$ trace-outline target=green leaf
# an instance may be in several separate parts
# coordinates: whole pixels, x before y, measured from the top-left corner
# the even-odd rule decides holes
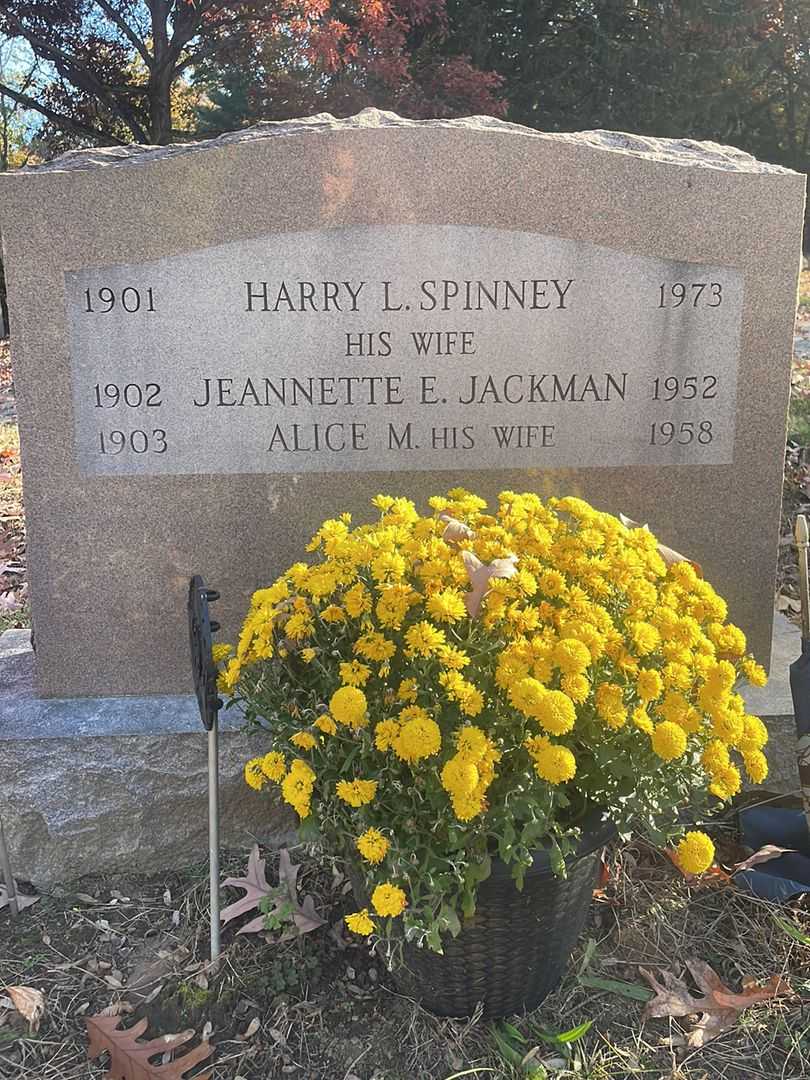
[[[505,1021],[502,1021],[502,1029],[513,1039],[520,1043],[526,1044],[527,1040],[520,1031],[516,1027]]]
[[[441,907],[440,917],[445,923],[447,929],[455,939],[461,931],[461,925],[457,912],[449,905],[446,904]]]
[[[585,974],[578,976],[579,983],[584,987],[603,990],[620,995],[627,998],[645,1002],[651,999],[654,995],[652,991],[640,985],[612,979],[599,977]]]
[[[792,938],[803,945],[810,946],[810,936],[806,935],[793,923],[774,914],[772,916],[776,924],[787,934]]]
[[[593,938],[588,938],[585,948],[582,960],[580,964],[578,974],[581,976],[588,968],[597,950],[597,941]]]
[[[565,1032],[557,1033],[548,1032],[536,1027],[532,1028],[533,1033],[542,1040],[556,1045],[563,1045],[577,1041],[589,1031],[593,1023],[593,1020],[587,1020],[581,1024]]]
[[[497,1026],[493,1026],[492,1033],[498,1050],[505,1061],[517,1068],[522,1068],[523,1056],[510,1042],[505,1033],[498,1030]]]
[[[298,839],[303,843],[313,843],[318,841],[320,837],[320,831],[315,821],[311,816],[300,821],[297,828]]]

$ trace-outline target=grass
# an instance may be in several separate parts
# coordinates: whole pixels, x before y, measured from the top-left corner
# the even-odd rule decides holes
[[[339,868],[296,849],[301,890],[312,894],[328,925],[298,941],[237,937],[226,929],[224,959],[218,974],[204,971],[208,935],[205,867],[155,878],[86,879],[40,902],[10,924],[8,913],[0,911],[0,984],[24,984],[44,991],[47,999],[45,1022],[36,1037],[0,1018],[0,1077],[7,1080],[101,1080],[103,1067],[87,1064],[82,1016],[113,1007],[127,1024],[145,1015],[152,1035],[193,1028],[199,1035],[208,1023],[216,1050],[212,1080],[270,1080],[290,1076],[316,1080],[448,1080],[454,1076],[580,1080],[800,1080],[810,1076],[810,920],[805,905],[775,908],[728,885],[703,887],[683,881],[669,861],[647,845],[633,844],[613,850],[607,902],[593,903],[588,926],[561,987],[533,1013],[494,1024],[478,1020],[436,1019],[398,991],[379,958],[339,929],[346,903]],[[787,979],[796,995],[746,1010],[735,1028],[697,1052],[684,1045],[690,1021],[641,1020],[647,987],[638,966],[681,974],[687,957],[705,959],[734,990],[746,974],[763,981],[777,973]],[[224,873],[240,874],[247,855],[235,852],[224,860]],[[274,855],[268,854],[268,878],[273,881]]]

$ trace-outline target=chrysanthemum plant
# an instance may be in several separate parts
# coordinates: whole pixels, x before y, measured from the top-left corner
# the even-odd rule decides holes
[[[679,835],[678,811],[731,797],[741,788],[741,763],[756,783],[766,776],[764,724],[746,712],[735,687],[743,677],[761,686],[765,672],[747,655],[744,633],[726,621],[726,604],[688,561],[666,562],[651,531],[626,525],[576,498],[542,500],[534,494],[501,493],[496,513],[463,489],[429,500],[433,513],[423,517],[408,499],[377,496],[378,521],[352,528],[349,514],[324,522],[307,547],[312,561],[295,563],[270,586],[255,593],[235,651],[217,646],[221,688],[243,706],[249,727],[263,734],[262,754],[246,764],[245,777],[254,789],[273,783],[299,816],[303,836],[353,859],[362,876],[365,905],[346,920],[356,933],[391,935],[398,925],[406,938],[440,951],[442,933],[454,933],[475,909],[476,891],[496,856],[509,865],[518,888],[537,848],[545,846],[558,874],[579,843],[583,822],[597,810],[623,834],[637,829],[661,844]],[[677,855],[685,871],[699,874],[714,860],[711,840],[691,831],[680,842]]]

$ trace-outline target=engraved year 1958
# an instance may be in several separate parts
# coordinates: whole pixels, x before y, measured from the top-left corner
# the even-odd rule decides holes
[[[714,437],[712,421],[705,420],[696,422],[688,421],[682,422],[678,425],[669,421],[653,423],[650,430],[649,445],[667,445],[674,440],[681,445],[688,445],[696,439],[702,446],[712,442]]]
[[[723,297],[722,284],[718,282],[675,282],[673,283],[662,283],[659,287],[659,308],[677,308],[683,305],[694,308],[703,307],[717,308],[721,305]]]
[[[137,312],[142,309],[147,312],[155,312],[153,289],[150,287],[143,291],[129,285],[118,292],[110,287],[103,287],[95,290],[85,289],[85,313],[110,313],[117,307],[131,314]]]

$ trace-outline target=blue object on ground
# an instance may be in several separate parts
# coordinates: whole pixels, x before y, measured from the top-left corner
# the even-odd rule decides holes
[[[779,857],[734,874],[734,881],[760,898],[780,902],[810,891],[810,836],[804,811],[764,806],[756,806],[739,811],[739,818],[742,841],[755,851],[769,844],[794,850]]]

